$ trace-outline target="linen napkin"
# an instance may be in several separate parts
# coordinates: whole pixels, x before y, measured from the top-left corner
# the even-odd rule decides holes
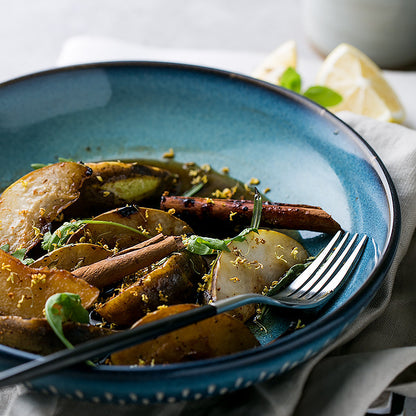
[[[0,391],[0,412],[6,416],[23,415],[61,416],[106,414],[113,412],[122,416],[135,414],[185,416],[213,415],[224,414],[230,415],[295,416],[317,415],[324,416],[362,416],[377,397],[386,389],[416,397],[416,333],[412,319],[416,314],[416,248],[416,239],[413,235],[416,224],[415,206],[416,200],[416,131],[402,126],[381,122],[349,113],[340,113],[340,117],[358,132],[376,151],[386,166],[397,189],[402,211],[402,231],[396,257],[385,281],[369,306],[336,344],[302,365],[279,377],[241,391],[222,396],[190,402],[144,406],[126,405],[96,404],[43,395],[20,386]],[[164,50],[140,47],[106,39],[77,39],[66,43],[58,64],[123,59],[174,61],[213,66],[249,74],[262,58],[256,53],[236,53]],[[407,106],[408,113],[412,118],[416,113],[416,108]],[[406,96],[403,102],[411,102],[411,98]],[[406,74],[404,83],[408,82],[410,74]]]

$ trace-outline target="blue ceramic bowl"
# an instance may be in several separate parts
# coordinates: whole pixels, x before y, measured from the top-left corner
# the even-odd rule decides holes
[[[130,62],[77,66],[44,72],[10,81],[0,86],[0,187],[5,186],[30,170],[31,162],[55,162],[59,156],[82,160],[138,158],[160,159],[169,148],[175,148],[176,160],[210,164],[218,170],[227,165],[233,176],[245,182],[255,176],[271,189],[270,198],[275,201],[319,205],[327,211],[348,231],[369,234],[370,241],[355,273],[335,301],[308,326],[269,344],[282,330],[282,320],[277,316],[269,320],[267,337],[261,337],[262,347],[229,356],[183,364],[132,368],[127,367],[75,368],[36,380],[29,386],[42,391],[98,402],[171,402],[183,399],[188,400],[225,393],[277,376],[310,358],[336,339],[354,320],[371,299],[384,278],[393,258],[399,235],[400,219],[398,200],[390,178],[378,157],[360,136],[331,113],[302,97],[283,89],[240,75],[212,69],[175,64]],[[0,368],[6,368],[36,357],[31,354],[0,346]],[[326,243],[326,236],[301,232],[303,242],[313,255]]]

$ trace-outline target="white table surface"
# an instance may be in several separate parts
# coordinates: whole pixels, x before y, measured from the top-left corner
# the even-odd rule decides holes
[[[287,40],[294,39],[297,43],[300,60],[315,61],[322,59],[307,41],[302,28],[301,0],[208,0],[85,0],[81,1],[67,0],[8,0],[0,0],[0,81],[56,66],[65,42],[75,36],[107,37],[152,48],[212,50],[242,52],[254,52],[263,56]],[[411,70],[404,73],[388,72],[389,77],[403,100],[408,112],[407,126],[416,128],[416,103],[412,109],[413,98],[416,94],[416,72]],[[414,256],[409,259],[409,271],[414,270]],[[413,237],[412,252],[416,251],[416,241]]]

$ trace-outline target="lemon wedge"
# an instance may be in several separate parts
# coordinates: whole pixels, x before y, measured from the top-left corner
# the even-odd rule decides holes
[[[297,61],[297,52],[296,41],[290,40],[281,45],[268,55],[258,66],[252,73],[253,77],[278,85],[281,76],[287,68],[291,67],[296,69]]]
[[[330,88],[342,95],[343,101],[339,104],[330,108],[333,112],[345,110],[377,119],[385,121],[398,122],[402,122],[405,117],[404,109],[397,96],[384,77],[382,71],[371,59],[358,49],[346,43],[342,43],[333,50],[325,59],[318,73],[316,83]]]

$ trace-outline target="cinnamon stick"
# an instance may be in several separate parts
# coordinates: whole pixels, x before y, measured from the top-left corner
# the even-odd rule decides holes
[[[161,233],[160,233],[155,236],[149,239],[137,244],[120,251],[115,254],[114,256],[119,256],[117,255],[125,254],[132,251],[139,250],[139,249],[147,247],[160,241],[161,241],[167,237]]]
[[[174,252],[184,248],[182,238],[178,236],[165,236],[159,235],[155,237],[123,251],[111,257],[87,266],[82,267],[73,271],[72,274],[85,280],[92,285],[100,289],[118,282],[124,277],[150,265]]]
[[[175,209],[175,214],[185,221],[197,220],[203,222],[215,220],[218,223],[233,225],[249,225],[252,219],[254,202],[245,200],[215,199],[198,197],[162,196],[160,208],[166,211],[171,209]],[[341,229],[340,225],[326,212],[321,208],[316,206],[296,204],[273,203],[265,202],[263,205],[260,226],[287,229],[305,230],[323,232],[332,234]]]

